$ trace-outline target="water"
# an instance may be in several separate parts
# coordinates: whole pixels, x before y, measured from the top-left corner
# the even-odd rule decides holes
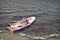
[[[30,27],[23,30],[22,33],[24,33],[28,35],[40,36],[47,35],[55,33],[58,33],[59,35],[60,31],[60,26],[59,28],[60,24],[60,1],[58,0],[0,0],[0,30],[6,30],[7,24],[13,21],[15,21],[21,19],[23,16],[28,17],[35,16],[36,18],[35,22],[31,25],[33,26],[30,26]],[[45,31],[44,31],[38,28],[43,26],[45,29]],[[8,33],[4,33],[6,34],[4,35],[9,34],[10,34],[9,30]],[[12,37],[15,35],[11,34],[14,35],[10,37]],[[9,39],[4,39],[6,40],[10,39],[8,38]],[[3,34],[3,33],[2,32],[2,34]],[[11,35],[9,35],[9,36],[10,36]],[[5,37],[6,36],[4,36],[4,37]],[[12,40],[12,39],[11,38],[11,40]]]

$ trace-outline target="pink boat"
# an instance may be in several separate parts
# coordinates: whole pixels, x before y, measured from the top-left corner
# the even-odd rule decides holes
[[[25,28],[32,24],[35,20],[35,17],[29,17],[28,19],[27,17],[28,23],[28,24],[20,27],[14,28],[14,26],[13,26],[8,27],[10,26],[6,27],[11,31],[16,32],[16,31],[20,31]]]

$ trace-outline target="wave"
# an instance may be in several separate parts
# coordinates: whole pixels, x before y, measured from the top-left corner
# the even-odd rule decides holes
[[[28,35],[24,33],[18,33],[19,36],[28,37],[28,38],[37,39],[47,39],[51,37],[56,37],[60,36],[60,34],[55,34],[57,33],[47,35],[43,36],[45,35],[41,36],[37,36],[33,35]]]

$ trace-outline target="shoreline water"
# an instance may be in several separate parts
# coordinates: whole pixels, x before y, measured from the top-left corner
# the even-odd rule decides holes
[[[60,35],[60,1],[57,0],[0,0],[0,40],[20,40],[21,39],[21,40],[40,40],[40,38],[42,38],[42,40],[60,40],[60,36],[58,36],[58,35]],[[10,32],[9,30],[6,29],[8,23],[18,20],[20,20],[24,16],[27,17],[35,16],[36,18],[35,22],[33,24],[30,25],[34,25],[29,27],[29,28],[24,29],[24,30],[18,33],[15,34],[15,33]],[[39,28],[39,25],[41,27],[43,26],[45,28],[45,31],[42,31],[41,28]],[[45,39],[43,39],[42,37],[44,37]],[[52,36],[54,36],[53,38]],[[58,37],[56,37],[57,35]],[[49,36],[47,37],[47,36]],[[18,34],[19,34],[19,35]],[[51,36],[51,37],[50,37]],[[46,38],[47,38],[47,39]]]

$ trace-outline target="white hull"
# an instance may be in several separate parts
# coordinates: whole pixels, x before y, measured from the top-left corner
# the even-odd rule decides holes
[[[35,21],[35,17],[31,17],[27,18],[28,20],[28,24],[27,25],[23,27],[19,27],[15,29],[12,29],[12,27],[7,27],[9,30],[14,31],[22,29],[29,26],[30,25]]]

